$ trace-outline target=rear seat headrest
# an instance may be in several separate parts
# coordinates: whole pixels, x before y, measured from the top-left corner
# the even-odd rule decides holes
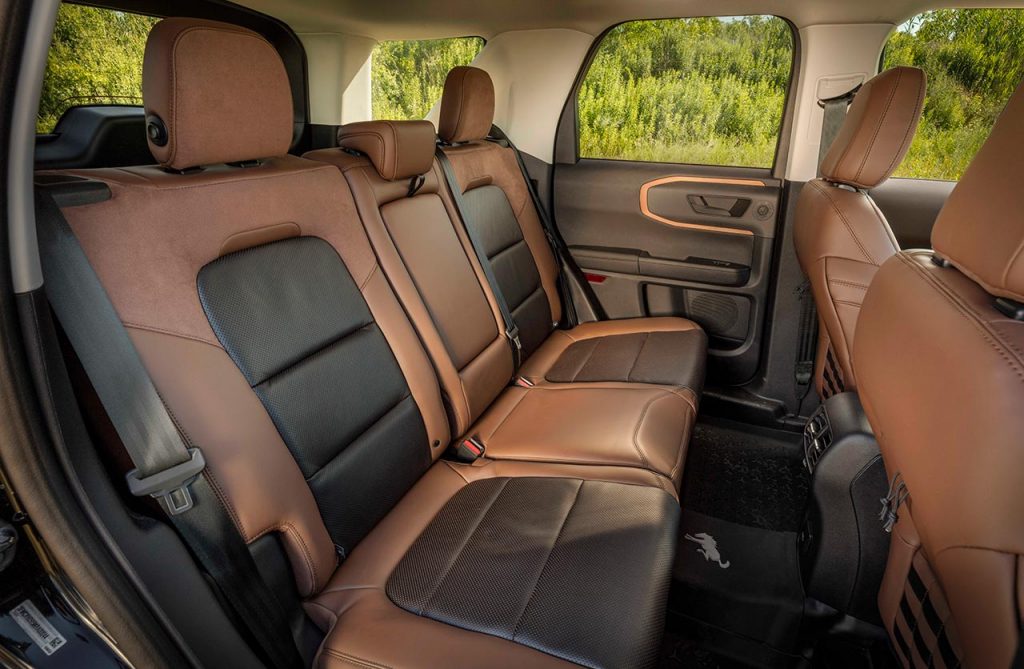
[[[900,66],[885,71],[866,82],[857,93],[839,133],[822,161],[821,172],[824,178],[830,181],[867,189],[873,188],[886,180],[902,161],[914,136],[921,114],[926,87],[926,75],[918,68]]]
[[[935,252],[982,286],[989,294],[1024,302],[1024,214],[1021,210],[1020,199],[1024,184],[1024,154],[1020,141],[1024,134],[1024,82],[1013,94],[985,142],[948,198],[935,223],[932,233],[932,245]]]
[[[431,169],[435,153],[436,137],[432,122],[423,120],[407,121],[370,121],[353,123],[342,126],[338,132],[338,144],[343,148],[354,150],[366,155],[382,178],[391,181],[409,178],[427,173]]]
[[[478,68],[467,66],[460,66],[452,69],[446,79],[440,109],[438,135],[444,142],[457,143],[473,141],[486,138],[490,132],[493,122],[495,102],[495,95],[492,80],[487,72]]]
[[[208,164],[238,162],[286,154],[290,148],[294,125],[294,115],[290,84],[283,64],[275,48],[258,33],[233,25],[197,19],[170,18],[159,21],[150,32],[145,51],[143,69],[143,90],[149,148],[160,165],[177,170]]]

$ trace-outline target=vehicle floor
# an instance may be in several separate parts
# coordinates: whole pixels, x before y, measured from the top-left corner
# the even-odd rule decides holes
[[[810,479],[802,463],[801,434],[703,418],[695,427],[688,451],[681,500],[683,510],[675,572],[660,666],[664,669],[691,667],[713,669],[752,666],[799,666],[802,658],[794,653],[799,644],[804,598],[797,556],[797,535],[802,519]]]

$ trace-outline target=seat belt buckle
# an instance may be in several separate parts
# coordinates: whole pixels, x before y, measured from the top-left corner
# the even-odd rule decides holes
[[[531,380],[523,376],[517,376],[514,381],[513,385],[523,388],[531,388],[535,386],[535,383]]]
[[[512,344],[514,348],[516,368],[518,368],[522,360],[522,348],[518,326],[513,323],[505,332],[506,336]]]
[[[190,489],[191,485],[206,466],[205,459],[199,448],[190,448],[188,451],[190,458],[184,462],[145,477],[140,476],[136,468],[126,474],[126,478],[131,494],[140,497],[150,496],[157,500],[168,515],[178,515],[192,508],[194,503]]]
[[[451,455],[456,461],[468,464],[471,464],[484,455],[485,450],[485,446],[478,436],[474,435],[463,439],[451,449]]]

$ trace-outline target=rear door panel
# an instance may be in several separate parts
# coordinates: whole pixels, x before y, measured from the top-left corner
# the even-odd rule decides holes
[[[610,318],[646,316],[682,316],[700,323],[709,335],[712,377],[716,383],[739,384],[751,378],[757,370],[777,216],[780,209],[781,181],[769,177],[769,170],[588,159],[555,166],[554,189],[555,212],[561,233]]]

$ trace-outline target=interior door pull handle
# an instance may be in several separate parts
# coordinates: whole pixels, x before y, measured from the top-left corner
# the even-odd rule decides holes
[[[743,216],[752,201],[747,198],[741,198],[691,194],[686,197],[693,211],[699,214],[736,218]]]

